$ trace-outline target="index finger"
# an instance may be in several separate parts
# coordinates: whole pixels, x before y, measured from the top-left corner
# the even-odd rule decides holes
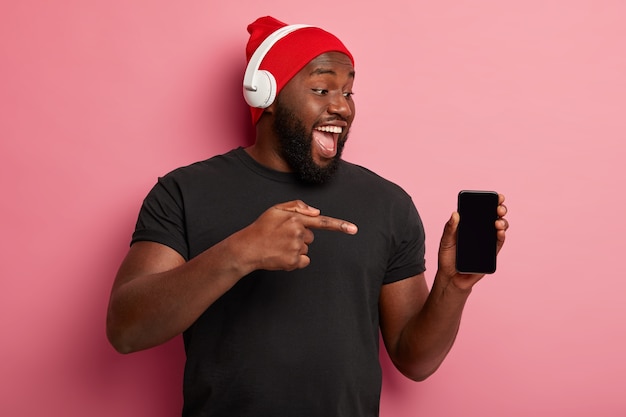
[[[356,234],[358,230],[357,226],[354,224],[345,220],[335,218],[327,216],[320,215],[315,217],[304,217],[303,222],[304,226],[308,228],[319,229],[333,231],[337,231],[352,235]]]

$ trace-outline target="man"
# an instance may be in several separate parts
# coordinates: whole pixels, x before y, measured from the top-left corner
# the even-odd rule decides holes
[[[422,381],[437,369],[453,344],[466,298],[482,275],[459,275],[455,269],[455,235],[459,217],[455,212],[445,226],[438,255],[439,267],[430,293],[424,278],[424,234],[420,218],[410,198],[402,189],[362,167],[341,160],[341,153],[356,112],[351,92],[355,75],[353,56],[335,36],[315,27],[297,27],[268,46],[261,43],[288,25],[266,16],[249,25],[248,59],[253,65],[255,51],[266,48],[260,67],[275,76],[277,95],[251,107],[257,137],[254,144],[174,171],[160,179],[143,203],[130,249],[121,266],[112,289],[107,325],[109,341],[122,353],[154,347],[183,332],[186,355],[183,416],[378,416],[381,376],[378,360],[379,330],[394,365],[409,378]],[[507,226],[502,195],[496,223],[499,250],[504,241]],[[257,86],[247,86],[254,93]]]

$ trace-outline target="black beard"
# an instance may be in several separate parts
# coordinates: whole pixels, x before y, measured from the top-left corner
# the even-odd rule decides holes
[[[303,123],[294,113],[290,111],[277,100],[275,104],[275,110],[274,129],[279,139],[282,156],[296,175],[299,180],[309,184],[322,184],[328,181],[336,171],[339,165],[343,148],[347,139],[347,136],[339,140],[337,146],[337,152],[335,156],[326,166],[322,167],[315,163],[312,156],[312,135],[308,133]]]

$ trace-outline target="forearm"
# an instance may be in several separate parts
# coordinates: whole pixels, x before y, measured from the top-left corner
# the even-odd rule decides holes
[[[424,380],[438,369],[452,347],[459,329],[462,313],[471,289],[460,289],[449,282],[445,282],[436,275],[432,289],[422,309],[414,316],[409,321],[400,335],[394,354],[392,358],[400,371],[408,377],[415,380]]]

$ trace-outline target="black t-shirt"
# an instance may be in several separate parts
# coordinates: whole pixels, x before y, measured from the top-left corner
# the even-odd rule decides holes
[[[251,223],[268,208],[279,203],[299,199],[321,210],[322,214],[351,221],[360,228],[356,236],[314,229],[315,240],[309,247],[310,266],[294,271],[256,271],[245,277],[204,312],[184,334],[186,354],[183,416],[272,416],[326,416],[378,416],[382,372],[378,361],[379,335],[378,300],[382,285],[424,272],[424,233],[421,221],[410,197],[399,187],[364,168],[344,161],[331,181],[321,186],[302,185],[292,174],[273,171],[257,163],[242,148],[178,169],[161,178],[144,201],[132,242],[143,240],[159,242],[172,248],[188,260]]]

